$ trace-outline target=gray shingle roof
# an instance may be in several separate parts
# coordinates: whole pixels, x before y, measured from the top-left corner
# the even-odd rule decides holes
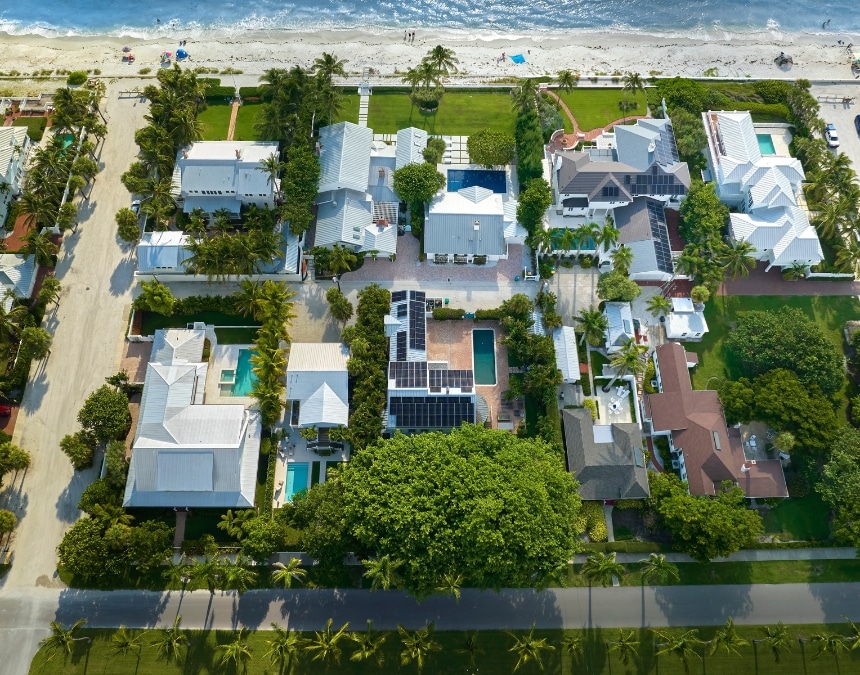
[[[596,442],[594,434],[594,427],[590,411],[583,409],[565,409],[562,414],[565,441],[569,470],[580,483],[580,494],[584,500],[638,499],[648,497],[650,492],[644,458],[641,433],[636,423],[619,423],[601,429],[601,433],[611,438],[611,442]]]

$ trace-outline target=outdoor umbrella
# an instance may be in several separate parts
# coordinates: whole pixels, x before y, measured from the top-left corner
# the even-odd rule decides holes
[[[184,49],[181,49],[177,50],[176,55],[177,59],[184,59],[188,57],[188,53]]]

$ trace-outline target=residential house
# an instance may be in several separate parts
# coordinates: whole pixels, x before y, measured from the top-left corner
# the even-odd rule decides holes
[[[636,336],[631,304],[627,302],[605,302],[604,307],[604,314],[608,322],[608,328],[606,332],[605,348],[608,355],[619,351],[631,340],[635,340]]]
[[[349,358],[349,347],[340,343],[291,343],[287,368],[287,386],[286,397],[290,414],[290,425],[295,428],[312,428],[344,427],[348,426],[349,408],[347,363]]]
[[[663,202],[648,197],[636,199],[629,204],[615,208],[613,212],[614,224],[619,231],[618,244],[629,247],[633,255],[628,275],[633,281],[669,281],[674,275],[674,257],[680,255],[680,251],[672,251],[665,212],[666,208]],[[610,264],[607,253],[603,258],[606,264]]]
[[[180,231],[154,231],[144,233],[136,249],[138,265],[137,270],[139,274],[178,273],[185,273],[184,263],[192,256],[186,247],[191,239],[188,235]]]
[[[708,326],[704,314],[704,306],[695,304],[691,298],[671,298],[672,310],[665,318],[666,339],[685,341],[700,341],[708,330]]]
[[[173,194],[185,213],[189,213],[198,208],[210,214],[226,208],[235,218],[239,215],[241,207],[253,206],[273,208],[278,187],[267,171],[262,169],[262,163],[272,157],[278,157],[278,143],[258,141],[199,141],[179,150],[173,175]]]
[[[580,365],[576,337],[574,328],[569,326],[562,326],[553,330],[552,335],[555,351],[557,368],[562,373],[562,381],[565,383],[574,383],[580,381]]]
[[[0,290],[3,306],[6,312],[10,311],[16,299],[30,299],[33,293],[39,267],[33,255],[29,254],[7,254],[0,254]]]
[[[737,211],[730,214],[730,234],[737,241],[747,241],[754,246],[756,259],[769,263],[766,268],[791,266],[796,264],[815,265],[823,260],[823,254],[817,234],[808,217],[802,191],[802,183],[805,177],[800,161],[790,156],[776,154],[771,134],[758,133],[749,112],[719,112],[709,111],[702,114],[708,141],[708,172],[716,184],[716,193],[723,202]]]
[[[25,172],[25,164],[31,144],[26,127],[0,126],[0,224],[5,222],[11,202],[22,191]]]
[[[645,395],[643,405],[645,421],[649,423],[654,436],[667,438],[672,458],[672,468],[677,470],[692,495],[716,495],[723,481],[728,481],[741,487],[748,498],[787,497],[788,493],[780,460],[747,459],[738,428],[728,429],[716,390],[693,390],[688,368],[699,361],[695,354],[688,354],[679,343],[668,342],[656,348],[654,358],[658,393]]]
[[[205,329],[165,329],[156,331],[150,361],[147,368],[123,504],[127,507],[155,507],[254,508],[255,492],[261,433],[259,413],[234,404],[205,404],[204,393],[209,364],[203,361]]]
[[[557,150],[547,157],[554,202],[547,214],[549,228],[554,229],[575,229],[587,223],[603,224],[611,216],[619,228],[630,226],[623,242],[635,250],[633,268],[644,279],[660,280],[671,274],[666,256],[669,243],[665,228],[665,220],[656,201],[664,207],[677,208],[690,187],[690,176],[687,164],[679,160],[673,129],[669,119],[641,119],[630,125],[619,125],[597,137],[593,144],[574,150]],[[599,253],[594,241],[583,241],[576,246],[582,252]],[[644,204],[616,213],[621,209],[635,204],[640,200],[647,200]],[[608,259],[610,252],[599,251],[601,259]],[[634,242],[645,242],[633,247]]]
[[[641,431],[636,423],[595,424],[590,411],[585,409],[564,409],[562,413],[568,468],[580,485],[579,492],[583,500],[602,501],[625,499],[642,499],[650,496],[650,492]]]
[[[428,362],[426,346],[426,294],[420,291],[393,291],[391,297],[391,311],[385,322],[385,334],[389,338],[390,358],[388,370],[388,402],[384,418],[385,428],[390,432],[397,430],[410,434],[426,431],[449,431],[465,423],[475,423],[487,418],[486,403],[476,395],[473,370],[450,370],[445,362]],[[483,417],[478,416],[479,405],[484,410]]]

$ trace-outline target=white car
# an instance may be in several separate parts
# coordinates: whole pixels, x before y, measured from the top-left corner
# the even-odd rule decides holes
[[[837,133],[834,125],[828,123],[824,133],[824,137],[828,147],[835,148],[839,146],[839,141]]]
[[[139,214],[141,204],[141,200],[137,199],[132,201],[131,205],[131,209],[135,214]]]

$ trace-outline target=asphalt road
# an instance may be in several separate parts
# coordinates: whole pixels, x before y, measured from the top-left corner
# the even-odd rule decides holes
[[[854,125],[854,119],[860,112],[860,84],[840,84],[836,85],[816,84],[811,89],[811,93],[818,99],[820,107],[820,116],[826,123],[833,123],[836,127],[840,142],[838,151],[848,155],[856,171],[860,172],[860,138]],[[849,104],[841,102],[843,97],[854,97],[854,102]]]

